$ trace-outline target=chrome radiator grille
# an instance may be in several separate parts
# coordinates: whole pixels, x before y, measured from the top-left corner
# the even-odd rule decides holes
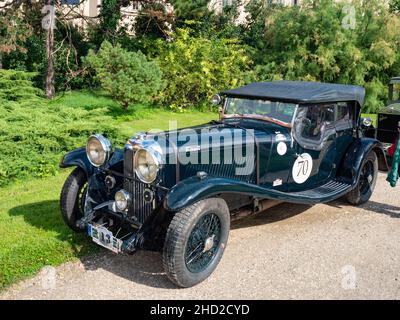
[[[153,210],[153,203],[146,203],[143,196],[144,190],[147,187],[142,182],[135,180],[125,180],[125,188],[132,196],[132,204],[129,209],[128,215],[136,218],[139,223],[144,223],[149,216]]]
[[[129,150],[125,150],[124,171],[124,177],[125,175],[124,184],[124,189],[128,191],[132,196],[132,204],[128,211],[128,215],[135,218],[140,223],[144,223],[149,216],[153,210],[153,203],[146,203],[143,196],[146,185],[140,181],[135,179],[135,175],[133,169],[133,151]]]

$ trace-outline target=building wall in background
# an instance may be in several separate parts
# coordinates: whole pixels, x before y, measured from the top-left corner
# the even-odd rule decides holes
[[[96,23],[97,18],[100,11],[102,0],[60,0],[63,8],[63,12],[68,15],[74,25],[80,28],[85,29],[88,23]],[[127,27],[128,30],[132,30],[135,20],[140,9],[140,4],[132,4],[121,9],[122,17],[121,24]],[[222,8],[225,6],[232,5],[234,0],[211,0],[209,6],[210,10],[214,10],[218,13],[222,12]],[[246,17],[245,6],[250,0],[244,0],[243,5],[239,7],[239,17],[237,22],[240,23],[244,22]],[[297,5],[301,0],[274,0],[278,3],[281,3],[285,5]],[[13,0],[0,0],[0,7],[4,5]],[[174,9],[170,6],[169,6],[169,11]],[[41,1],[39,0],[31,0],[34,1]]]

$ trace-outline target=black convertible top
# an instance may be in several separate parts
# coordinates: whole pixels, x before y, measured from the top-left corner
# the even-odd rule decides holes
[[[320,103],[342,101],[340,102],[350,101],[354,101],[358,102],[359,106],[363,106],[365,95],[365,89],[359,86],[314,82],[292,81],[274,81],[272,82],[264,82],[254,83],[235,89],[222,92],[220,93],[229,97],[256,98],[274,100],[297,103]]]

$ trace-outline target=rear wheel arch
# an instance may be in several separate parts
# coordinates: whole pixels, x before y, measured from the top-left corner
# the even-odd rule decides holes
[[[340,167],[338,171],[338,176],[347,180],[351,183],[355,184],[363,163],[364,158],[372,151],[375,152],[378,159],[378,164],[379,170],[384,171],[388,171],[386,157],[381,144],[378,140],[374,139],[366,138],[361,139],[356,139],[353,143],[348,149],[341,163]]]

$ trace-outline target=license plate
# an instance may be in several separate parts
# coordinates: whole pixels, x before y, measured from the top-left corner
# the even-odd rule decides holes
[[[91,236],[93,241],[98,244],[116,253],[118,253],[122,251],[122,244],[123,244],[122,240],[118,239],[119,238],[114,237],[113,233],[104,227],[98,226],[89,225],[88,228],[88,232],[89,236]]]

